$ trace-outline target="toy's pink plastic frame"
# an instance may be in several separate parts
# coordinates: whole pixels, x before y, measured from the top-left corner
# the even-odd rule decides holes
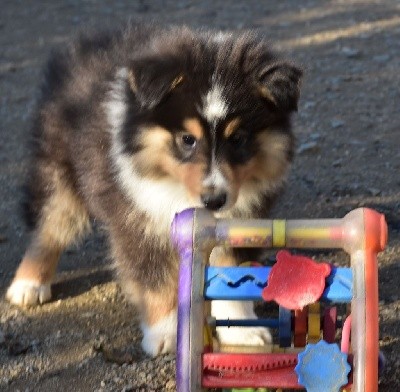
[[[379,352],[378,295],[377,253],[384,249],[387,239],[387,228],[384,216],[370,209],[362,208],[352,211],[341,219],[293,220],[280,221],[266,220],[240,220],[214,219],[208,211],[195,209],[193,227],[193,265],[198,279],[192,290],[192,305],[195,304],[197,316],[191,314],[190,339],[191,350],[189,354],[192,379],[190,391],[201,391],[201,369],[202,335],[203,291],[201,275],[213,246],[222,245],[234,247],[271,247],[302,248],[340,248],[349,253],[353,272],[353,297],[351,305],[352,319],[351,346],[354,357],[353,380],[352,392],[376,392],[378,388],[378,358]],[[282,231],[284,236],[282,244]]]

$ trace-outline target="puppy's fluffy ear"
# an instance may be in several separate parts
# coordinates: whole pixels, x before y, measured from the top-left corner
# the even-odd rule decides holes
[[[285,111],[293,111],[297,110],[297,106],[300,93],[300,83],[303,72],[300,69],[288,63],[283,62],[281,63],[274,63],[265,68],[259,75],[257,86],[258,90],[262,96],[272,103],[278,110]]]
[[[180,70],[179,64],[172,58],[145,57],[132,61],[129,68],[128,79],[130,87],[143,107],[152,108],[158,105],[164,99],[182,82],[184,78],[183,74]]]

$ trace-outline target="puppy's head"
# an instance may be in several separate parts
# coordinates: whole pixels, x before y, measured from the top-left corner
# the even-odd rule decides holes
[[[139,56],[131,61],[126,78],[129,91],[129,102],[126,122],[124,126],[123,139],[126,153],[132,154],[135,170],[144,178],[164,181],[173,186],[183,186],[184,191],[193,206],[204,206],[212,210],[225,210],[233,208],[247,208],[252,203],[260,202],[261,195],[272,191],[281,183],[292,157],[293,149],[293,138],[290,128],[290,113],[297,109],[301,71],[290,63],[278,60],[262,40],[248,34],[238,36],[203,34],[199,35],[187,31],[177,33],[172,38],[167,35],[155,41],[150,51]]]

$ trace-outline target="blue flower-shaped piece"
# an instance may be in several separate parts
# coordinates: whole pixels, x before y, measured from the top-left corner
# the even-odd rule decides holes
[[[348,374],[351,368],[347,361],[347,354],[341,352],[337,344],[329,344],[323,340],[315,344],[308,344],[303,352],[298,354],[298,363],[295,369],[298,376],[298,380],[299,384],[304,386],[308,392],[339,392],[340,388],[348,383]]]

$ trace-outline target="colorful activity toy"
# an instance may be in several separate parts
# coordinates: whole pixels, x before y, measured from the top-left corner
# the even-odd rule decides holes
[[[215,219],[210,211],[202,209],[186,210],[176,215],[172,228],[172,236],[180,255],[178,310],[177,392],[199,392],[208,388],[260,388],[305,389],[311,392],[350,390],[354,392],[378,392],[378,293],[377,254],[384,249],[387,239],[387,228],[384,216],[370,209],[361,208],[352,211],[341,219],[295,220],[239,220]],[[340,268],[281,250],[277,253],[276,262],[272,267],[256,267],[220,268],[207,266],[210,254],[214,246],[283,248],[288,249],[344,249],[350,256],[350,268]],[[209,328],[222,326],[266,326],[277,332],[277,341],[263,352],[243,352],[243,347],[213,353]],[[205,316],[205,301],[222,300],[258,300],[275,301],[279,310],[276,318],[252,320],[215,320]],[[339,311],[346,313],[339,319]]]

